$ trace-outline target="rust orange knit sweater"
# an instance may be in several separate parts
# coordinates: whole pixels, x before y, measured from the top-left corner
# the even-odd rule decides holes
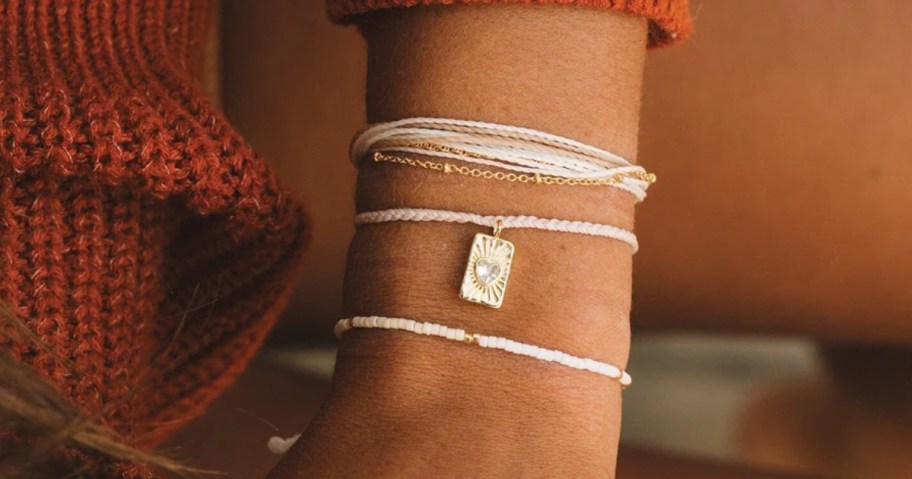
[[[140,447],[153,446],[202,410],[240,373],[265,336],[281,308],[305,242],[306,220],[299,205],[288,196],[275,176],[201,94],[198,84],[204,43],[214,3],[210,0],[73,1],[69,0],[0,0],[0,300],[16,312],[63,360],[22,337],[0,335],[0,344],[44,375],[85,412]],[[149,473],[130,465],[97,465],[101,477],[144,477]]]
[[[289,289],[307,234],[305,215],[274,175],[203,96],[198,86],[205,40],[214,0],[0,0],[0,301],[19,315],[51,351],[19,335],[0,335],[0,346],[50,379],[66,397],[134,445],[151,448],[202,410],[241,372],[275,320]],[[556,3],[610,9],[648,17],[653,46],[684,38],[690,29],[685,0],[499,0],[503,3]],[[461,3],[497,3],[493,0],[329,0],[328,7],[333,20],[349,23],[367,11],[400,6]],[[151,477],[140,465],[93,464],[102,477]]]

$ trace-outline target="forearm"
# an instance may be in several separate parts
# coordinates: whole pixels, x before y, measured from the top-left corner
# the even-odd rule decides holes
[[[645,50],[645,21],[613,13],[578,8],[501,6],[461,8],[429,8],[397,12],[364,27],[369,46],[368,101],[369,122],[424,116],[478,120],[530,127],[578,139],[633,159],[635,152],[642,66]],[[616,345],[616,356],[603,358],[625,365],[630,291],[630,251],[626,244],[602,238],[528,230],[510,230],[507,234],[517,247],[507,302],[497,310],[467,304],[456,296],[471,236],[483,229],[472,225],[430,224],[394,224],[363,227],[352,243],[346,289],[346,314],[383,314],[450,321],[488,332],[587,354],[603,354],[607,345]],[[627,193],[613,188],[548,186],[488,181],[392,165],[365,163],[358,178],[358,211],[400,207],[424,207],[489,214],[523,214],[606,223],[633,229],[633,200]]]
[[[528,126],[607,148],[627,158],[635,157],[642,74],[646,43],[646,20],[614,12],[554,5],[530,7],[501,5],[482,7],[427,7],[386,12],[363,25],[362,29],[368,42],[369,63],[367,100],[369,121],[381,121],[412,116],[433,116],[474,119]]]
[[[620,386],[602,376],[501,353],[411,335],[377,331],[350,333],[341,345],[332,398],[318,419],[273,477],[352,475],[405,476],[436,468],[452,475],[496,477],[547,476],[574,471],[577,477],[612,475],[620,426]],[[378,16],[363,27],[369,45],[368,112],[370,122],[422,116],[481,120],[534,128],[587,142],[632,159],[635,155],[641,77],[646,38],[645,20],[590,8],[492,6],[407,9]],[[350,248],[345,297],[345,315],[385,315],[435,322],[549,347],[625,366],[628,355],[631,259],[628,245],[608,239],[530,230],[508,230],[509,238],[517,247],[506,304],[496,310],[464,302],[457,294],[471,237],[481,229],[472,225],[395,223],[362,227]],[[615,188],[550,186],[487,181],[367,161],[358,178],[358,210],[363,211],[397,207],[424,207],[489,214],[522,214],[605,223],[632,229],[633,199]]]

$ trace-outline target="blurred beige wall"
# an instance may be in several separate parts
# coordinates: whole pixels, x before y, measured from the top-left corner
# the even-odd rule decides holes
[[[223,106],[232,122],[266,160],[276,167],[287,185],[305,200],[313,225],[313,237],[297,292],[278,332],[272,336],[280,340],[298,326],[329,336],[330,329],[321,327],[331,323],[341,309],[341,285],[347,244],[352,232],[354,170],[347,158],[348,143],[353,133],[362,126],[364,115],[363,87],[365,72],[365,60],[361,38],[355,30],[334,27],[326,20],[323,1],[273,0],[231,0],[223,2],[222,89]]]

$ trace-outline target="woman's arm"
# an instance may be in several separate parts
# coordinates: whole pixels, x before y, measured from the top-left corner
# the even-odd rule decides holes
[[[620,427],[621,393],[618,383],[593,374],[493,351],[387,331],[354,331],[342,341],[332,394],[323,411],[271,477],[478,477],[613,477]],[[601,10],[560,6],[502,6],[422,7],[374,14],[361,24],[369,47],[368,114],[370,122],[425,116],[480,120],[530,127],[588,142],[631,159],[635,157],[641,80],[648,28],[645,19]],[[607,239],[530,230],[510,230],[505,234],[517,247],[507,302],[495,311],[459,300],[457,293],[468,246],[479,227],[450,224],[386,224],[360,228],[351,244],[345,294],[345,315],[386,315],[438,322],[587,356],[624,366],[628,356],[631,261],[628,245]],[[613,224],[630,229],[633,224],[633,198],[614,188],[549,186],[485,181],[394,165],[368,164],[361,171],[358,186],[359,211],[399,207],[426,207],[491,214],[526,214]]]

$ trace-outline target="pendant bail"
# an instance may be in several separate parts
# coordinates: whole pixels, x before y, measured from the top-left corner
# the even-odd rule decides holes
[[[494,228],[493,235],[495,238],[499,239],[502,232],[504,228],[503,226],[503,222],[501,219],[497,219],[496,224]]]

